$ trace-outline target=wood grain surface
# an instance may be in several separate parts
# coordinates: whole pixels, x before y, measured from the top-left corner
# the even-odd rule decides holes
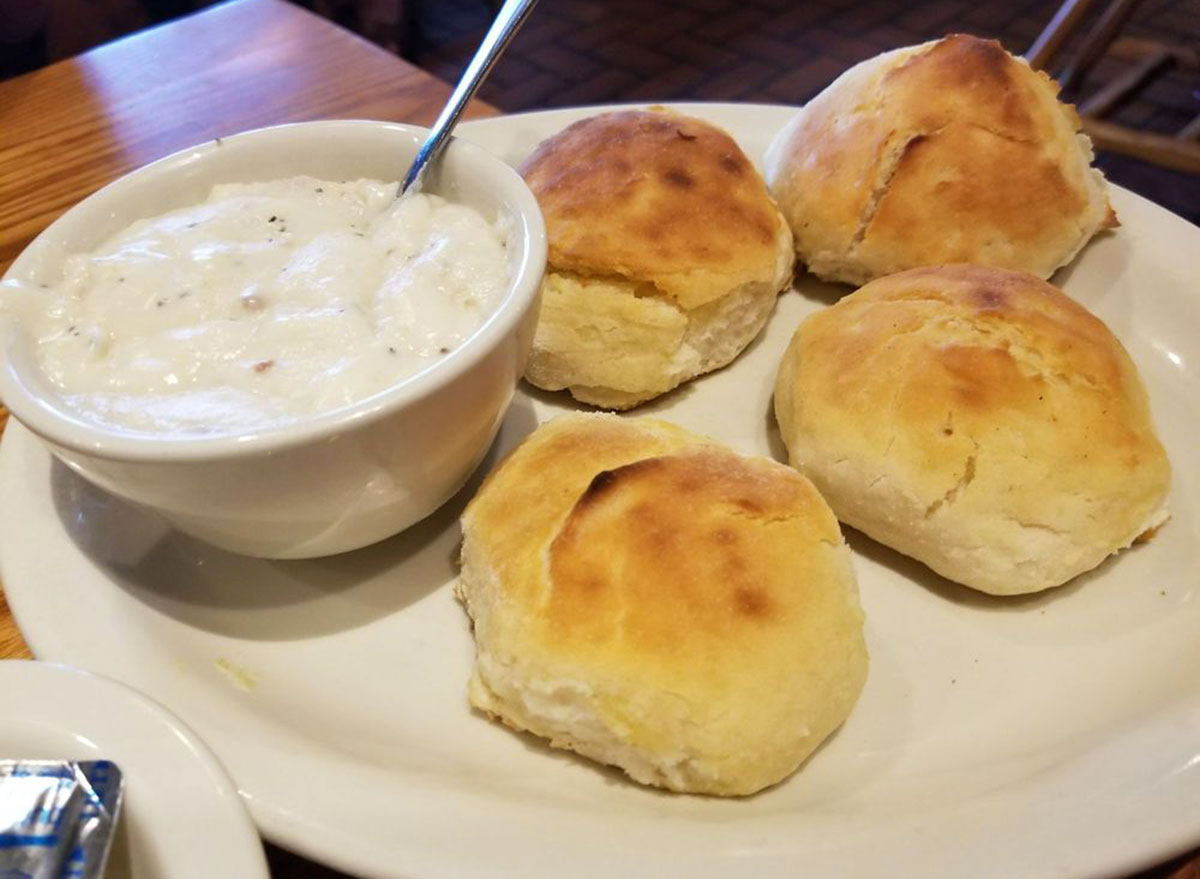
[[[449,86],[351,34],[283,0],[236,0],[0,84],[0,273],[23,247],[63,211],[114,178],[147,162],[207,139],[265,125],[319,118],[372,118],[429,124],[449,93]],[[268,859],[274,879],[349,879],[342,874],[268,844]],[[27,658],[31,656],[13,621],[0,586],[0,658]],[[1200,851],[1138,875],[1137,879],[1200,879]],[[493,115],[490,107],[476,102],[468,116]],[[0,432],[8,416],[0,405]]]

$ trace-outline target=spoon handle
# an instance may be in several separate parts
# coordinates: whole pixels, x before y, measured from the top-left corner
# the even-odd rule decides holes
[[[455,88],[448,102],[437,119],[428,137],[417,154],[400,188],[401,196],[416,184],[417,188],[427,166],[440,153],[467,104],[490,72],[495,63],[531,12],[538,0],[505,0],[485,37]]]

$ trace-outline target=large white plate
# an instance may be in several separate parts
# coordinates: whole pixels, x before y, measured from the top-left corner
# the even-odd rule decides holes
[[[1047,595],[996,601],[955,586],[861,536],[850,534],[867,618],[872,671],[860,702],[845,727],[789,781],[752,799],[726,801],[655,793],[469,712],[464,694],[473,648],[464,614],[451,595],[459,512],[474,484],[433,518],[388,542],[354,554],[310,562],[265,562],[227,555],[180,536],[57,467],[25,430],[10,425],[0,455],[0,570],[19,623],[38,656],[84,666],[133,684],[175,710],[201,733],[226,763],[266,836],[316,859],[365,876],[755,876],[1090,877],[1122,873],[1200,842],[1200,620],[1196,433],[1200,408],[1200,296],[1195,279],[1200,230],[1119,189],[1113,197],[1124,226],[1094,243],[1055,280],[1107,321],[1140,365],[1175,472],[1171,521],[1156,540]],[[769,413],[773,373],[797,321],[845,291],[806,280],[782,298],[765,334],[730,368],[695,382],[647,411],[752,452],[781,455]],[[593,110],[508,117],[465,125],[462,134],[516,162],[540,139]],[[756,158],[790,113],[776,107],[701,105],[690,108],[731,130]],[[541,420],[567,406],[561,399],[519,393],[488,465]]]
[[[177,718],[137,692],[114,681],[65,666],[20,660],[0,661],[0,689],[5,705],[0,714],[0,758],[83,760],[107,759],[116,763],[124,775],[124,799],[105,875],[108,879],[215,879],[269,879],[262,846],[235,786],[208,748]]]

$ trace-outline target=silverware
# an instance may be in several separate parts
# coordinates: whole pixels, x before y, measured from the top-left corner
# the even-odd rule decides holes
[[[491,26],[416,156],[397,192],[398,197],[421,190],[425,171],[443,149],[468,102],[488,75],[498,59],[536,5],[537,0],[505,0]]]

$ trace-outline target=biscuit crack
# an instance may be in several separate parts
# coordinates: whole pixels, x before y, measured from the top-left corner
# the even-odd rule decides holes
[[[1063,530],[1044,523],[1027,521],[1016,519],[1015,522],[1020,528],[1028,530],[1034,530],[1048,533],[1054,535],[1062,535],[1068,533]]]
[[[1008,132],[1000,131],[977,122],[966,122],[968,126],[991,135],[999,139],[1014,143],[1028,145],[1035,145],[1039,143],[1038,139],[1035,137],[1022,138]]]
[[[932,517],[940,508],[953,504],[961,494],[974,479],[976,472],[976,464],[978,453],[978,444],[976,443],[971,454],[967,457],[962,474],[954,485],[941,497],[928,506],[924,515],[926,519]]]
[[[950,338],[962,344],[978,347],[988,346],[1002,349],[1008,352],[1024,376],[1039,377],[1066,387],[1102,392],[1106,390],[1103,382],[1089,372],[1065,371],[1046,350],[1030,337],[1026,329],[1007,322],[968,313],[927,320],[910,331],[914,334],[924,334],[938,344],[945,344]]]
[[[724,512],[731,517],[750,521],[765,526],[784,524],[794,521],[797,516],[793,513],[771,513],[760,511],[750,511],[737,507],[729,507]]]
[[[944,124],[930,131],[911,133],[897,148],[892,149],[885,143],[880,172],[855,231],[850,240],[849,249],[851,253],[862,244],[869,228],[879,209],[882,200],[908,151],[917,143],[942,131],[947,126]]]

